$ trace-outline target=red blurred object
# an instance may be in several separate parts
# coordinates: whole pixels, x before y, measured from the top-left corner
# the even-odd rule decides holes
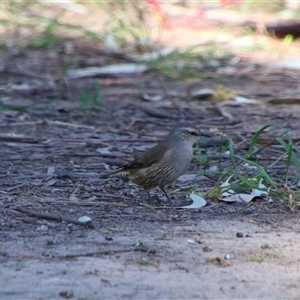
[[[196,14],[192,16],[188,16],[175,21],[173,21],[169,20],[164,12],[161,7],[160,2],[159,0],[147,0],[148,3],[152,6],[154,10],[160,17],[164,28],[180,28],[193,27],[195,28],[202,27],[204,26],[194,25],[194,22],[204,17],[206,11],[202,10],[198,10]]]
[[[203,24],[196,23],[197,21],[202,20],[204,19],[206,12],[204,9],[200,9],[193,15],[184,17],[178,20],[169,20],[162,8],[159,0],[147,0],[148,3],[152,6],[154,10],[160,17],[162,22],[162,26],[165,28],[203,28],[206,26],[202,23]],[[245,1],[243,0],[220,0],[219,2],[220,6],[222,6],[234,3],[239,3]]]
[[[147,0],[148,3],[153,6],[154,11],[160,16],[162,21],[163,27],[165,27],[166,21],[167,23],[166,17],[164,13],[161,8],[160,1],[158,0]]]
[[[221,5],[226,5],[236,3],[241,3],[245,0],[220,0]]]

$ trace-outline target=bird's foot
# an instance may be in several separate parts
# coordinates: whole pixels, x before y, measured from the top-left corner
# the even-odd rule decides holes
[[[153,207],[161,206],[163,204],[164,206],[168,206],[168,207],[173,205],[173,202],[169,199],[162,199],[157,196],[158,195],[153,195],[149,197],[148,197],[145,199],[143,199],[143,203],[145,203],[145,204]]]

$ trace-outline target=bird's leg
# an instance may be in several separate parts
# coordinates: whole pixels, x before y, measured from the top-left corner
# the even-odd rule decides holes
[[[165,190],[163,186],[160,187],[163,192],[165,195],[167,199],[166,203],[167,202],[169,204],[175,204],[173,202],[169,197],[169,196]]]
[[[147,199],[150,203],[151,199],[150,190],[145,190],[145,191],[147,195]]]

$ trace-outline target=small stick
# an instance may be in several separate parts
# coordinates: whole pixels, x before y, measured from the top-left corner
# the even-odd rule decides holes
[[[137,247],[132,247],[120,249],[112,249],[102,250],[90,252],[74,254],[61,255],[47,256],[43,256],[39,257],[35,256],[18,254],[10,256],[6,255],[5,254],[6,257],[15,258],[39,259],[70,259],[80,257],[87,257],[97,255],[106,255],[118,253],[124,253],[136,251],[145,252],[147,256],[150,254],[156,254],[156,250],[143,246],[139,246]]]
[[[18,207],[13,209],[16,210],[16,211],[27,214],[34,217],[41,218],[49,220],[58,221],[64,221],[70,223],[76,224],[77,225],[86,226],[92,228],[94,228],[94,226],[90,223],[83,222],[72,219],[65,217],[57,216],[52,214],[46,213],[41,213],[29,210],[26,209],[21,207]]]
[[[102,250],[91,252],[84,253],[80,254],[72,254],[61,256],[53,256],[56,258],[73,258],[80,257],[84,256],[84,257],[88,256],[101,255],[105,255],[119,253],[123,253],[135,251],[145,252],[147,256],[150,254],[155,254],[156,252],[157,251],[150,248],[146,248],[145,246],[137,246],[139,247],[134,247],[119,249],[112,249]]]

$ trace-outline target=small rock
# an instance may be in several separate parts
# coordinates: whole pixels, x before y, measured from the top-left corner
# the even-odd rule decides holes
[[[81,216],[83,217],[78,218],[78,221],[85,223],[92,223],[92,219],[90,217],[86,216]]]
[[[226,254],[224,257],[225,260],[229,260],[231,258],[230,255],[231,254]]]
[[[236,235],[237,238],[242,238],[243,237],[243,233],[241,232],[237,232]]]
[[[73,297],[73,292],[67,291],[61,291],[59,294],[59,296],[63,298],[68,299]]]
[[[44,225],[42,225],[36,229],[38,230],[36,231],[44,232],[48,231],[48,226]]]
[[[192,89],[189,93],[191,98],[196,99],[207,99],[213,96],[215,92],[214,90],[210,89],[202,89],[196,88],[198,89]]]
[[[214,250],[208,246],[204,246],[203,249],[204,252],[211,252]]]
[[[130,215],[134,213],[134,208],[128,207],[129,208],[125,208],[123,211],[124,214]]]
[[[47,239],[45,243],[47,246],[51,246],[55,244],[53,239],[49,239],[48,240]]]
[[[261,245],[261,249],[271,249],[271,246],[267,243],[265,243]]]
[[[69,233],[73,231],[74,229],[74,225],[71,223],[69,223],[66,228],[66,231]]]

